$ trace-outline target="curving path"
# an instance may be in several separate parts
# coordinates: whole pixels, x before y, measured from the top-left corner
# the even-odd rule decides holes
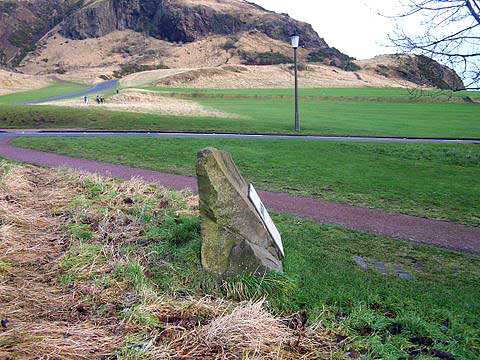
[[[480,228],[470,227],[444,221],[433,220],[375,210],[361,207],[339,204],[331,202],[286,194],[261,191],[260,195],[267,207],[273,210],[311,219],[322,224],[334,224],[361,231],[435,246],[468,253],[480,254]],[[76,158],[32,150],[14,147],[8,143],[15,137],[3,135],[0,139],[0,156],[12,160],[21,161],[54,168],[65,167],[126,179],[138,177],[150,182],[158,183],[164,186],[179,189],[189,188],[196,192],[196,179],[192,177],[168,174],[155,171]]]
[[[86,89],[66,94],[57,96],[40,99],[22,102],[17,103],[20,105],[30,105],[42,103],[52,101],[66,99],[79,96],[83,96],[92,93],[96,93],[111,89],[117,85],[118,80],[112,80],[104,82],[98,84],[93,87]]]
[[[410,143],[463,143],[480,144],[480,139],[471,139],[463,138],[459,139],[437,138],[417,138],[395,137],[379,137],[357,136],[336,136],[281,134],[259,134],[237,133],[211,133],[189,132],[169,132],[147,131],[96,131],[92,130],[88,131],[80,130],[0,130],[0,137],[17,137],[21,136],[44,137],[146,137],[196,137],[219,138],[244,138],[267,139],[288,139],[317,140],[326,141],[330,140],[353,141],[393,142]]]

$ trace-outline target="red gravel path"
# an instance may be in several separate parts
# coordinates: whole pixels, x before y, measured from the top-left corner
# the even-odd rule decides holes
[[[480,254],[480,227],[469,227],[449,222],[433,220],[375,210],[314,199],[286,194],[261,191],[260,195],[267,207],[273,210],[311,219],[323,224],[336,224],[352,229],[385,236],[433,245],[439,247],[470,253]],[[21,161],[54,168],[65,167],[126,179],[136,177],[168,187],[179,189],[189,188],[196,191],[196,179],[192,177],[168,174],[155,171],[76,158],[14,147],[9,144],[13,137],[1,137],[0,142],[0,156],[12,160]]]

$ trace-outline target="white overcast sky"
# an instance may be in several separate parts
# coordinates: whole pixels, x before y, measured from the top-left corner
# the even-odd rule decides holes
[[[313,0],[249,0],[267,9],[283,13],[287,13],[294,18],[311,24],[320,36],[324,38],[329,45],[337,48],[343,52],[358,59],[370,58],[376,55],[396,52],[394,48],[382,46],[388,44],[388,33],[394,29],[395,25],[394,21],[380,14],[392,15],[399,10],[400,0],[345,0],[341,1]]]

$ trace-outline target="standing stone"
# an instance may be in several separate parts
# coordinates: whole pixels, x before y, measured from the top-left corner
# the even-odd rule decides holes
[[[260,216],[248,197],[248,185],[244,180],[229,154],[213,148],[207,148],[199,152],[196,167],[200,200],[201,230],[202,236],[202,265],[206,271],[221,277],[237,275],[243,273],[262,274],[272,270],[282,272],[283,268],[281,260],[282,256],[270,234],[265,227]]]

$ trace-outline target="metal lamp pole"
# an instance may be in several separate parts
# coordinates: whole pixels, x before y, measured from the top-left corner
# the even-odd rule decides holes
[[[299,36],[295,35],[292,35],[291,40],[292,46],[294,50],[294,65],[295,87],[295,131],[298,132],[300,131],[299,104],[298,101],[298,68],[297,53],[299,45]]]

